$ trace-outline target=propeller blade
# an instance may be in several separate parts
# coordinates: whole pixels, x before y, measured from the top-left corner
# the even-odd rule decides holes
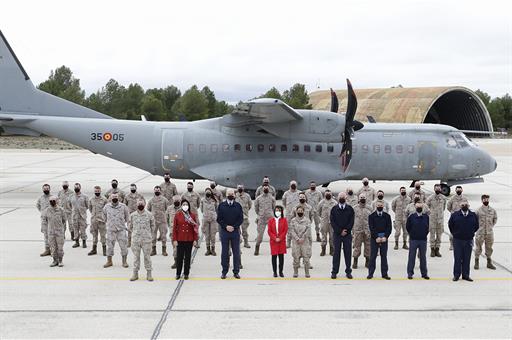
[[[331,95],[331,106],[330,111],[336,113],[338,112],[338,109],[339,105],[337,96],[335,92],[331,87],[330,91]]]
[[[349,166],[351,160],[352,154],[352,140],[350,136],[351,135],[346,135],[345,138],[342,149],[340,157],[341,157],[341,165],[343,172],[346,172]]]
[[[347,79],[347,99],[348,101],[346,115],[346,125],[352,125],[356,113],[357,107],[357,98],[353,89],[351,83],[349,79]]]

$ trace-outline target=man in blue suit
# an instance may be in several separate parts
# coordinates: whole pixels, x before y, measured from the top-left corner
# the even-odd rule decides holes
[[[341,249],[343,244],[344,259],[345,263],[345,271],[347,279],[352,279],[351,259],[352,247],[352,237],[351,233],[354,223],[354,210],[346,201],[346,194],[342,191],[338,196],[338,204],[331,209],[330,216],[330,221],[333,231],[333,237],[334,251],[332,265],[331,279],[335,279],[339,271],[340,263]]]
[[[454,268],[453,269],[453,281],[458,281],[462,273],[462,279],[471,282],[473,281],[470,276],[470,263],[473,245],[473,239],[475,234],[479,227],[478,218],[475,213],[469,210],[469,202],[466,200],[460,202],[460,209],[452,214],[448,223],[449,229],[453,237]]]
[[[240,267],[240,227],[243,222],[243,210],[241,205],[235,201],[234,189],[227,189],[227,199],[219,205],[217,213],[217,221],[220,227],[219,231],[222,248],[221,258],[222,272],[221,279],[225,279],[229,268],[229,247],[231,246],[233,257],[233,274],[236,279],[240,279],[239,273]]]
[[[369,273],[366,279],[372,279],[376,268],[376,258],[378,253],[380,253],[381,261],[381,273],[383,279],[390,280],[388,273],[387,251],[388,249],[388,238],[392,231],[392,224],[390,215],[383,211],[384,206],[382,202],[377,202],[376,209],[368,218],[371,237],[370,244],[370,252]]]

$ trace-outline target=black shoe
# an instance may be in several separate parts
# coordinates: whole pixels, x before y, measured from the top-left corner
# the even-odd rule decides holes
[[[226,279],[226,274],[222,274],[221,277],[221,279]]]
[[[189,279],[189,275],[184,275],[184,279],[187,280]]]
[[[381,277],[386,280],[390,280],[391,278],[390,277],[386,275],[386,276]]]
[[[454,282],[459,280],[459,278],[457,277],[453,277],[452,281],[454,281]]]
[[[349,279],[353,279],[353,275],[352,277],[351,273],[346,274],[346,277]]]
[[[466,278],[463,277],[462,279],[469,282],[473,282],[474,280],[469,277],[464,277]]]
[[[277,274],[275,271],[273,274],[273,278],[274,276],[275,278],[279,276]]]
[[[413,279],[413,276],[408,276],[408,279],[411,280]]]
[[[367,279],[371,279],[374,277],[372,275],[368,275],[367,278]]]
[[[337,277],[337,275],[335,274],[331,274],[331,279],[336,279]]]
[[[239,274],[237,272],[235,275],[234,273],[234,278],[239,279],[241,278]]]
[[[176,275],[175,279],[178,280],[181,278],[181,275]]]
[[[280,271],[279,276],[283,278],[284,277],[284,273],[282,271],[281,273]]]
[[[430,277],[426,275],[421,277],[424,279],[427,280],[431,279],[430,278]]]

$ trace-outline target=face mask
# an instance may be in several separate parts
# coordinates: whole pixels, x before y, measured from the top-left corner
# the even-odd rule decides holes
[[[206,196],[208,198],[209,198],[213,195],[211,193],[207,193]]]
[[[379,212],[382,212],[383,211],[383,207],[377,207],[377,209],[375,209]]]
[[[342,204],[345,204],[346,201],[347,200],[342,198],[338,201]]]
[[[231,201],[235,200],[234,199],[234,196],[229,195],[228,197],[227,195],[227,199]]]
[[[215,184],[211,184],[210,187],[212,189],[214,189],[216,187]]]
[[[45,190],[42,192],[46,195],[47,195],[51,192],[49,190]]]
[[[418,190],[420,189],[420,186],[415,186],[415,189]]]
[[[296,214],[300,217],[303,217],[304,215],[304,213],[298,213]]]
[[[176,207],[176,208],[180,206],[180,202],[174,202],[174,207]]]
[[[144,205],[138,205],[138,210],[142,211],[143,209],[144,211]]]
[[[277,217],[281,217],[281,212],[279,211],[275,211],[275,216]]]
[[[55,207],[56,205],[56,201],[50,201],[51,206]]]
[[[310,190],[315,191],[316,189],[316,187],[312,186],[311,185]]]
[[[111,184],[112,188],[116,189],[118,185],[117,183],[113,183]]]
[[[402,191],[400,194],[403,196],[407,195],[406,194],[406,192]]]
[[[458,195],[461,195],[462,193],[462,191],[458,190],[460,191],[456,191],[457,196]]]
[[[68,188],[68,185],[64,185],[61,187],[65,190],[69,189]]]
[[[420,207],[418,208],[416,208],[416,212],[418,213],[422,213],[423,209]]]
[[[468,206],[464,205],[462,207],[461,205],[461,210],[465,212],[468,211]]]
[[[264,189],[263,191],[266,195],[269,191],[269,189]]]
[[[369,182],[363,182],[364,187],[365,186],[368,186]]]
[[[131,189],[131,191],[130,189],[131,193],[135,193],[136,191],[136,189]]]
[[[101,194],[102,193],[96,192],[95,195],[97,197],[99,197]]]
[[[80,188],[74,188],[74,192],[77,193],[81,192],[80,191]]]
[[[419,198],[415,198],[414,201],[416,203],[420,201],[420,199]]]
[[[187,188],[188,193],[189,192],[192,192],[193,188],[189,188],[191,187]]]
[[[240,193],[244,192],[243,191],[243,189],[239,188],[238,191]]]
[[[366,202],[366,200],[364,199],[360,199],[360,203],[363,204],[367,203]]]
[[[304,199],[299,199],[299,202],[302,203],[302,204],[306,202],[306,200]]]
[[[440,194],[441,192],[442,191],[438,189],[436,190],[435,191],[436,194]]]
[[[329,199],[328,200],[332,198],[332,195],[331,194],[327,194],[325,197],[327,198],[325,199]]]
[[[348,191],[349,196],[350,195],[353,195],[353,191]]]
[[[297,189],[296,188],[296,185],[294,184],[293,184],[289,187],[293,190]]]
[[[382,200],[384,196],[382,195],[378,195],[378,199]]]
[[[182,210],[186,212],[187,210],[188,212],[189,206],[187,205],[183,205],[182,208]]]
[[[159,191],[158,191],[153,193],[157,196],[158,196],[162,193]]]
[[[113,198],[112,201],[114,204],[118,203],[118,199],[117,198]]]
[[[169,182],[170,180],[170,178],[166,177],[164,178],[165,182]]]
[[[484,206],[488,206],[489,204],[489,202],[488,201],[484,201],[483,204]]]

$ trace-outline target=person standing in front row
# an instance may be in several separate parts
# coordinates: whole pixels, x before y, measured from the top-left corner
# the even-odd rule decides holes
[[[368,219],[369,221],[369,227],[371,236],[370,245],[370,250],[369,273],[366,279],[372,279],[376,268],[376,258],[378,253],[380,253],[381,261],[381,274],[383,279],[390,280],[388,273],[387,251],[388,249],[388,238],[392,231],[392,224],[390,215],[384,211],[384,206],[382,202],[377,202],[376,211],[371,214]]]
[[[416,212],[408,217],[406,223],[406,227],[407,231],[410,236],[410,242],[408,258],[407,271],[408,279],[412,279],[414,274],[415,260],[417,250],[419,251],[420,269],[422,278],[428,280],[426,256],[427,238],[429,231],[429,216],[423,213],[423,203],[419,202],[416,205]]]
[[[270,240],[270,245],[272,260],[273,276],[276,277],[278,276],[277,271],[277,259],[279,256],[279,276],[284,277],[283,271],[284,265],[284,254],[287,254],[286,247],[286,238],[288,230],[288,224],[286,219],[283,214],[283,207],[278,205],[275,209],[274,214],[274,218],[269,219],[268,224],[268,229],[267,229]]]
[[[197,243],[198,239],[199,225],[197,215],[191,211],[190,204],[186,199],[182,198],[181,203],[181,208],[176,213],[174,217],[172,239],[174,248],[177,248],[176,271],[176,280],[180,280],[182,270],[183,268],[184,275],[184,279],[188,281],[190,269],[192,248]]]
[[[354,224],[354,210],[346,201],[346,193],[342,192],[338,194],[338,201],[339,203],[332,208],[330,214],[330,221],[333,231],[333,235],[334,253],[332,263],[331,279],[335,279],[339,271],[340,264],[341,248],[343,246],[345,265],[345,271],[347,279],[351,279],[353,278],[351,274],[352,270],[351,268],[352,236],[351,232]]]
[[[217,213],[217,222],[220,227],[220,237],[222,248],[221,258],[222,272],[221,279],[225,279],[229,268],[229,247],[231,246],[233,257],[233,272],[235,279],[241,279],[239,274],[241,257],[240,254],[240,229],[244,218],[242,206],[237,202],[235,200],[234,189],[228,189],[226,193],[227,199],[219,205]]]

